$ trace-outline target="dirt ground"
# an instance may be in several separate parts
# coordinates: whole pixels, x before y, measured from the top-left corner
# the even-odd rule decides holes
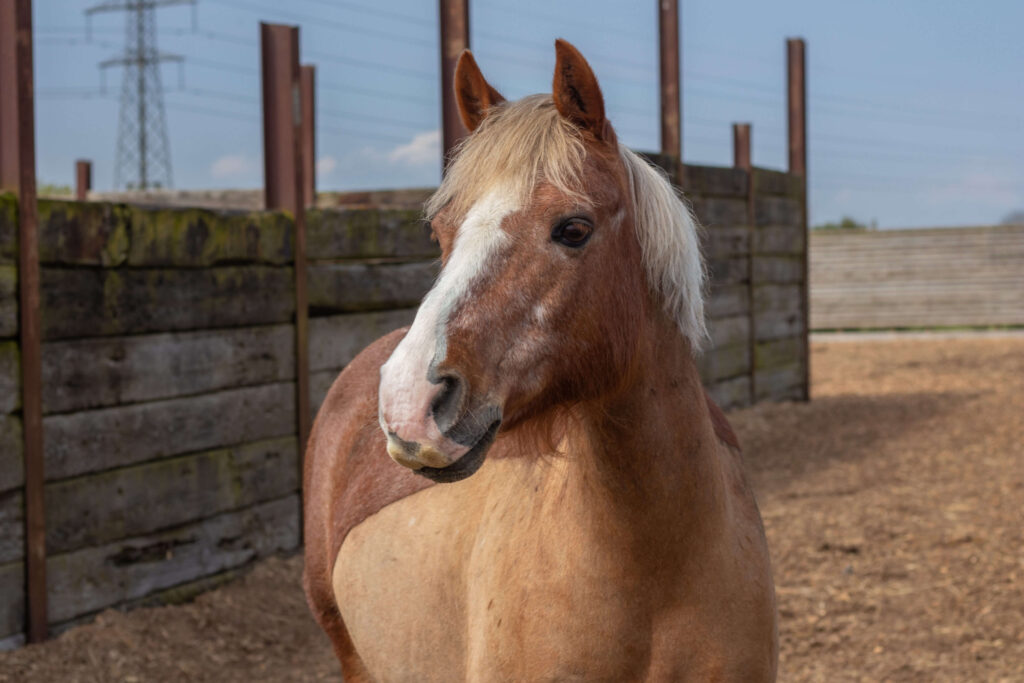
[[[817,341],[812,346],[813,399],[812,403],[764,405],[730,414],[744,445],[764,516],[774,561],[780,617],[782,681],[1024,681],[1024,337],[1005,339],[903,339],[863,342]],[[241,579],[185,605],[121,613],[110,611],[47,644],[0,654],[0,681],[289,681],[336,680],[336,667],[328,645],[308,615],[299,587],[300,557],[268,559]]]

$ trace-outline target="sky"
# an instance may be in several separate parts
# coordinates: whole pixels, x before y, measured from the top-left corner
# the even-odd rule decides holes
[[[680,0],[684,161],[691,164],[731,165],[731,122],[751,122],[754,164],[770,168],[785,168],[785,38],[802,36],[807,42],[809,212],[812,225],[848,216],[884,228],[994,224],[1024,204],[1024,1],[864,0],[855,3],[830,0]],[[439,56],[436,0],[198,0],[195,9],[175,5],[158,10],[158,49],[185,56],[184,64],[161,67],[175,188],[259,188],[262,183],[258,21],[300,25],[301,61],[317,65],[317,190],[426,187],[439,181]],[[590,61],[604,92],[607,112],[622,141],[638,151],[659,148],[656,0],[470,0],[470,45],[488,81],[510,99],[550,90],[556,37],[572,41]],[[87,41],[85,9],[101,1],[37,0],[34,6],[38,176],[42,183],[72,185],[75,159],[92,159],[94,190],[113,189],[121,72],[115,67],[102,76],[98,63],[123,51],[126,15],[120,11],[94,15]]]

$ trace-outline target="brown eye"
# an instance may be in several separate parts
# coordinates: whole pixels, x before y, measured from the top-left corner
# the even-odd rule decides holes
[[[552,232],[552,240],[557,242],[567,247],[576,248],[582,247],[588,240],[592,232],[592,227],[589,221],[581,218],[573,218],[562,222],[557,225]]]

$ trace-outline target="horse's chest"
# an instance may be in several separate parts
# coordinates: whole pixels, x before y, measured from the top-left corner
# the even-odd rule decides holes
[[[589,545],[590,534],[578,525],[547,518],[524,500],[503,499],[460,484],[461,488],[438,485],[388,506],[353,530],[340,551],[334,574],[335,595],[356,648],[370,670],[387,680],[473,679],[618,678],[628,677],[649,654],[651,633],[649,599],[627,572],[622,557],[612,557]]]

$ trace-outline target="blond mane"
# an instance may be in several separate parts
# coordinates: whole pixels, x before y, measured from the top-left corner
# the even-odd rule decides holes
[[[477,200],[498,184],[505,186],[521,206],[526,204],[535,186],[541,179],[567,195],[583,196],[581,173],[586,152],[580,130],[557,112],[550,95],[532,95],[517,101],[503,104],[491,110],[476,130],[455,149],[443,182],[425,206],[426,216],[431,218],[448,205],[456,216],[463,216]],[[620,157],[625,167],[634,201],[637,233],[649,284],[660,296],[666,311],[675,320],[696,353],[707,338],[703,309],[706,272],[701,254],[698,227],[690,211],[664,174],[621,144]]]

